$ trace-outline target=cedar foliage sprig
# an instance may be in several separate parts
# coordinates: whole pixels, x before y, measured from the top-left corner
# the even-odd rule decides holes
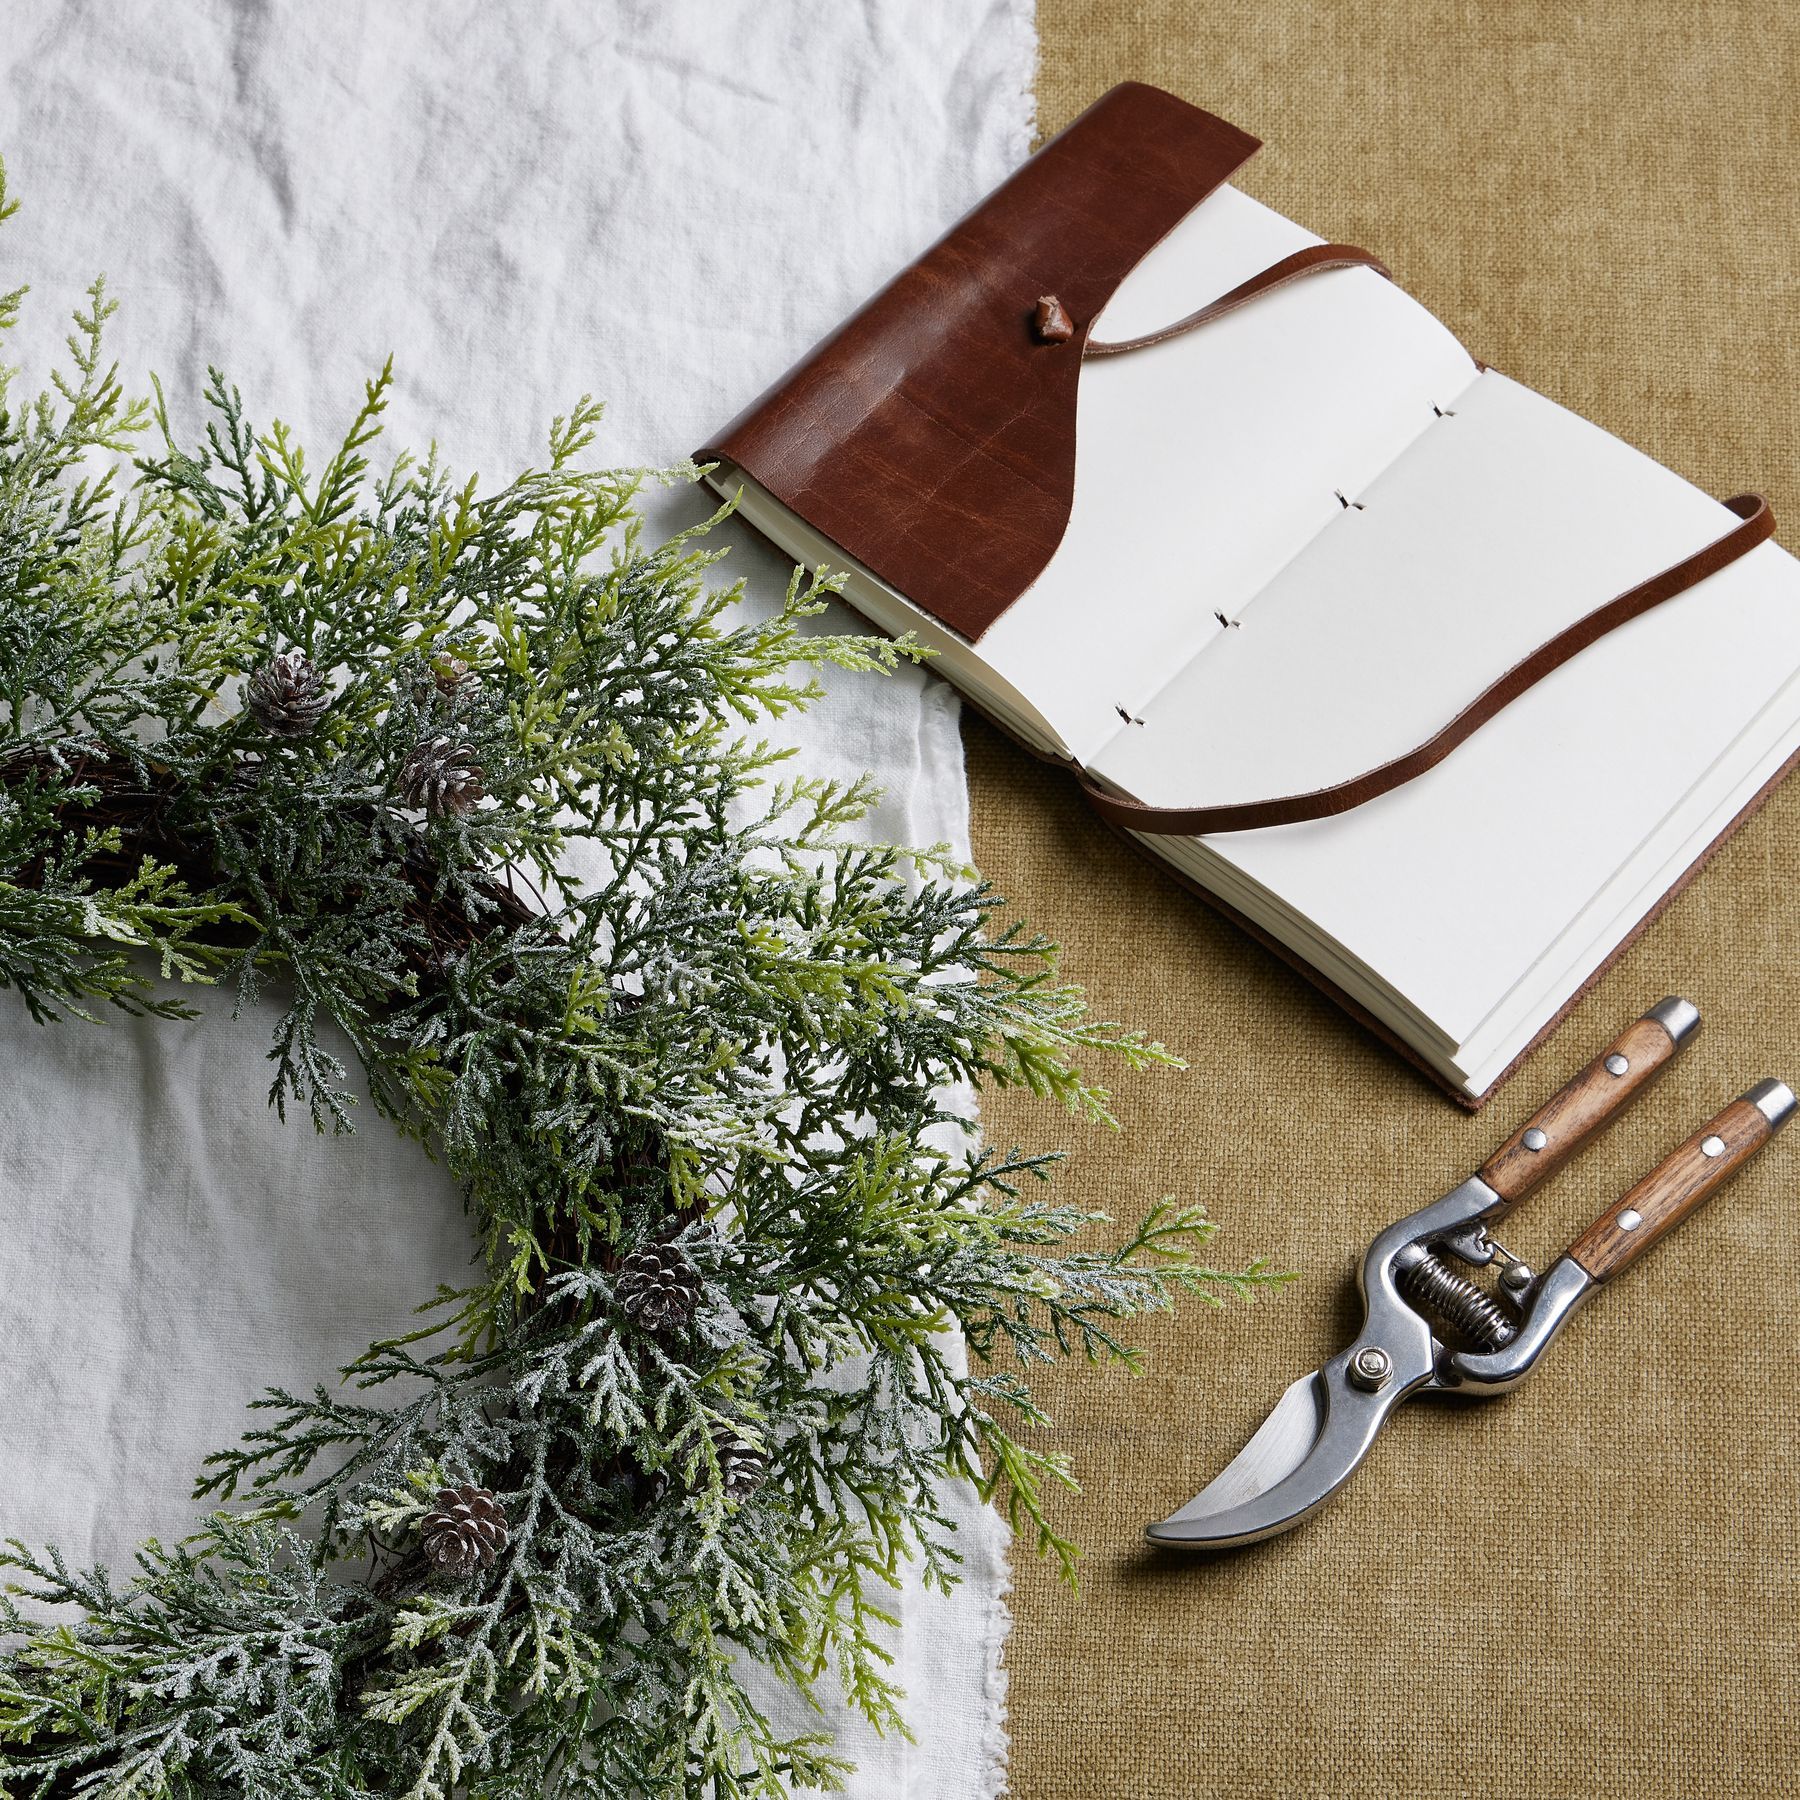
[[[983,1151],[945,1096],[959,1079],[1025,1083],[1094,1118],[1106,1105],[1069,1057],[1095,1047],[1142,1065],[1170,1060],[1157,1044],[1087,1020],[1043,941],[997,919],[997,899],[945,860],[853,841],[872,790],[792,773],[759,728],[817,696],[816,668],[887,669],[911,647],[811,631],[830,584],[797,580],[775,618],[748,620],[699,532],[647,545],[633,511],[640,475],[586,469],[599,411],[585,400],[553,426],[546,466],[491,492],[454,481],[435,456],[371,467],[389,376],[373,380],[344,443],[316,468],[281,425],[259,433],[216,375],[204,445],[182,447],[161,404],[134,404],[101,347],[111,303],[95,284],[52,395],[0,411],[0,977],[40,1019],[182,1009],[180,984],[223,983],[277,1003],[271,1100],[347,1130],[355,1101],[323,1026],[349,1040],[375,1110],[425,1141],[462,1187],[485,1253],[482,1277],[349,1365],[346,1388],[266,1395],[253,1430],[208,1461],[197,1490],[216,1508],[182,1546],[146,1545],[125,1584],[14,1542],[0,1561],[54,1623],[0,1600],[0,1789],[11,1796],[260,1797],[763,1795],[836,1782],[843,1766],[822,1734],[783,1735],[743,1684],[746,1657],[804,1691],[834,1680],[876,1725],[904,1731],[880,1598],[910,1558],[941,1588],[958,1578],[945,1478],[975,1482],[1072,1571],[1045,1502],[1067,1464],[1024,1440],[1044,1420],[1024,1377],[1032,1364],[1074,1354],[1136,1366],[1123,1323],[1184,1293],[1248,1295],[1267,1271],[1216,1272],[1197,1256],[1213,1228],[1195,1209],[1159,1208],[1119,1251],[1067,1248],[1088,1217],[1036,1194],[1048,1157]],[[491,1489],[498,1554],[449,1580],[420,1544],[440,1487]],[[629,1303],[627,1257],[636,1269],[675,1271],[653,1309]],[[964,1369],[951,1326],[985,1359]]]

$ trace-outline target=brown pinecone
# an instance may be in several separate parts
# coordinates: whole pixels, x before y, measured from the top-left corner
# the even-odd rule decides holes
[[[757,1493],[768,1478],[767,1456],[727,1427],[721,1425],[713,1430],[712,1439],[719,1466],[722,1488],[726,1499],[741,1503]],[[688,1497],[703,1491],[707,1484],[703,1469],[678,1478],[668,1467],[649,1469],[638,1466],[633,1482],[637,1505],[647,1511],[661,1506],[680,1479],[680,1491]]]
[[[703,1284],[698,1270],[678,1246],[667,1243],[649,1243],[630,1253],[621,1263],[615,1289],[621,1308],[633,1323],[652,1334],[678,1330],[688,1324],[699,1302]]]
[[[726,1498],[738,1502],[746,1501],[763,1486],[768,1476],[768,1462],[764,1452],[738,1436],[727,1427],[720,1426],[714,1429],[713,1440],[719,1464],[723,1491]]]
[[[256,668],[249,678],[246,691],[249,709],[258,722],[274,736],[295,740],[310,733],[328,708],[330,697],[318,672],[304,652],[294,649],[279,653]]]
[[[465,661],[458,657],[446,654],[437,658],[432,665],[432,676],[438,694],[445,699],[454,702],[467,696],[478,684],[478,679]]]
[[[451,735],[439,733],[417,746],[399,772],[397,791],[404,805],[418,807],[435,816],[465,812],[484,796],[483,772],[473,746]]]
[[[493,1565],[498,1551],[507,1545],[509,1531],[504,1509],[492,1490],[466,1484],[438,1491],[435,1509],[426,1515],[420,1528],[424,1555],[436,1571],[462,1579]]]

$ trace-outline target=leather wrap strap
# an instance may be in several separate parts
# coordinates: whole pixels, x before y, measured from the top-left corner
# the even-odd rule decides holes
[[[1194,312],[1152,332],[1126,340],[1106,341],[1088,340],[1081,351],[1084,359],[1122,354],[1172,339],[1206,324],[1273,289],[1310,274],[1339,268],[1366,267],[1391,280],[1391,272],[1369,251],[1346,244],[1321,244],[1310,246],[1281,259]]]
[[[1248,830],[1318,819],[1347,812],[1429,771],[1516,698],[1599,639],[1714,574],[1772,536],[1776,521],[1762,496],[1745,493],[1724,503],[1742,522],[1695,553],[1630,588],[1541,645],[1482,692],[1435,735],[1416,748],[1344,782],[1313,791],[1261,801],[1183,808],[1155,807],[1111,794],[1078,771],[1079,780],[1092,805],[1109,823],[1139,834],[1193,836]]]

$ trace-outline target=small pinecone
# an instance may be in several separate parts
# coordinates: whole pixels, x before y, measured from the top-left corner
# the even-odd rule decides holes
[[[768,1478],[767,1456],[726,1427],[715,1427],[712,1440],[719,1465],[723,1493],[728,1500],[741,1503],[757,1493]],[[638,1507],[649,1511],[661,1506],[677,1486],[677,1479],[666,1466],[652,1470],[639,1467],[632,1482]],[[690,1496],[702,1491],[706,1485],[703,1474],[697,1471],[680,1481],[680,1493]]]
[[[679,1330],[690,1321],[702,1295],[702,1280],[698,1270],[678,1246],[666,1243],[653,1243],[638,1248],[623,1259],[616,1282],[616,1293],[622,1309],[635,1325],[653,1334]]]
[[[723,1426],[714,1430],[713,1440],[719,1463],[723,1490],[726,1499],[738,1502],[746,1501],[762,1487],[768,1476],[767,1456],[763,1452]]]
[[[318,672],[304,652],[296,649],[279,653],[253,670],[246,687],[250,711],[265,730],[277,737],[296,739],[310,734],[328,708],[330,697]]]
[[[440,696],[453,702],[464,697],[477,686],[477,678],[463,659],[445,654],[432,663],[432,675],[435,687]]]
[[[493,1565],[498,1551],[506,1546],[509,1532],[504,1509],[492,1491],[467,1484],[438,1491],[435,1509],[424,1517],[421,1528],[423,1553],[436,1571],[462,1579]]]
[[[483,773],[473,746],[451,735],[439,733],[419,745],[408,758],[399,774],[398,793],[404,804],[421,808],[433,816],[466,812],[484,796]]]

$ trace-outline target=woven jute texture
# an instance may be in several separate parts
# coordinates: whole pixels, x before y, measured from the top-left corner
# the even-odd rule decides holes
[[[1706,1027],[1636,1112],[1511,1219],[1506,1244],[1542,1267],[1607,1201],[1727,1100],[1766,1074],[1800,1081],[1800,780],[1779,791],[1476,1120],[1463,1115],[1291,973],[1122,846],[1086,814],[1070,788],[972,720],[967,728],[978,860],[1030,918],[1059,939],[1098,1012],[1148,1026],[1191,1059],[1185,1074],[1118,1080],[1118,1136],[1065,1126],[1017,1098],[988,1101],[993,1138],[1068,1142],[1067,1196],[1122,1216],[1163,1192],[1203,1200],[1221,1221],[1220,1262],[1266,1252],[1299,1278],[1257,1306],[1152,1324],[1143,1380],[1057,1374],[1042,1385],[1085,1488],[1057,1517],[1089,1550],[1078,1600],[1021,1550],[1010,1667],[1015,1796],[1680,1796],[1800,1793],[1800,1593],[1795,1238],[1800,1129],[1773,1145],[1717,1201],[1598,1298],[1528,1384],[1498,1403],[1406,1408],[1343,1496],[1295,1533],[1205,1564],[1155,1561],[1139,1548],[1142,1524],[1203,1486],[1293,1376],[1339,1346],[1356,1321],[1352,1268],[1374,1229],[1462,1176],[1618,1027],[1668,991],[1699,1003]],[[1349,4],[1347,0],[1109,4],[1042,0],[1040,113],[1047,132],[1124,77],[1159,82],[1266,139],[1242,185],[1326,236],[1370,246],[1478,355],[1632,441],[1715,494],[1761,487],[1800,544],[1800,13],[1773,3]],[[1470,881],[1529,881],[1531,820],[1495,821],[1495,858]],[[1629,766],[1569,771],[1603,793]]]

